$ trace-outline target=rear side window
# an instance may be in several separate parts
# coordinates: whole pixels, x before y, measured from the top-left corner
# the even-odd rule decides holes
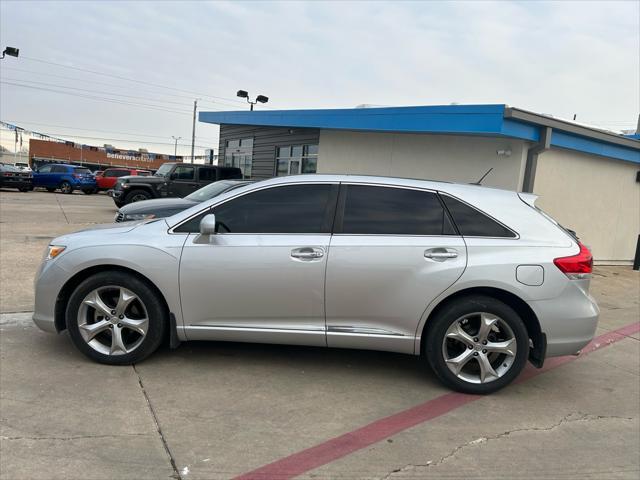
[[[407,235],[447,235],[455,233],[450,221],[436,193],[408,189],[372,186],[347,185],[341,233],[348,234]]]
[[[214,168],[200,167],[198,170],[199,181],[203,181],[212,182],[216,180],[216,169]]]
[[[454,221],[461,235],[465,236],[486,237],[494,237],[515,238],[516,234],[485,214],[462,202],[446,195],[441,196]]]
[[[89,169],[82,167],[84,168],[74,168],[74,174],[89,174],[91,173]]]
[[[220,180],[225,179],[233,179],[242,178],[242,172],[237,168],[225,168],[223,167],[219,169],[219,178]]]

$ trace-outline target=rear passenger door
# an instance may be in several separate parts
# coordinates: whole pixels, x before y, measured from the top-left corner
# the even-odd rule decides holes
[[[416,330],[421,317],[428,304],[461,276],[466,265],[466,249],[464,241],[456,232],[436,192],[397,186],[353,184],[342,184],[340,193],[334,230],[330,245],[326,277],[326,310],[327,344],[331,347],[366,348],[413,353]]]
[[[202,187],[217,180],[216,175],[217,174],[216,167],[199,167],[197,171],[198,179],[198,188]]]

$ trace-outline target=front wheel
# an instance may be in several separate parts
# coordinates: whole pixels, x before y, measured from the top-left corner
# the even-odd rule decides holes
[[[528,356],[529,343],[527,330],[520,316],[509,306],[491,297],[476,295],[462,298],[444,307],[431,322],[426,333],[425,348],[425,356],[432,369],[443,383],[453,389],[464,393],[475,394],[487,394],[498,390],[507,385],[517,377],[524,367]]]
[[[71,296],[66,308],[66,323],[73,343],[84,355],[97,362],[114,365],[122,365],[140,362],[158,348],[163,338],[168,320],[168,316],[157,293],[147,283],[132,275],[122,272],[102,272],[89,277],[78,286]]]
[[[125,204],[133,203],[150,199],[151,197],[150,193],[145,190],[139,189],[134,189],[127,194],[125,198]]]
[[[69,182],[67,181],[63,181],[60,185],[60,189],[63,194],[70,194],[73,192],[73,188]]]

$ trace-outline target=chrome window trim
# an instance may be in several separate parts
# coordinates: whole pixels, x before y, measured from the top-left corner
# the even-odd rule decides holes
[[[249,194],[268,189],[290,186],[301,185],[338,185],[340,181],[326,181],[310,182],[302,181],[300,182],[289,182],[277,184],[267,185],[244,192],[238,194],[223,200],[218,203],[211,204],[208,208],[204,208],[196,213],[190,216],[179,223],[168,229],[167,233],[170,234],[182,235],[197,234],[197,232],[175,232],[175,229],[206,211],[214,208],[235,199]],[[329,233],[219,233],[216,235],[331,235],[330,231]]]

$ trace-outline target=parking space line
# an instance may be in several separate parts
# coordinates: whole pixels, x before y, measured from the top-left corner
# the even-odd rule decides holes
[[[451,392],[416,406],[373,422],[362,427],[265,465],[235,478],[235,480],[283,480],[292,478],[332,462],[410,428],[441,416],[451,411],[484,397]],[[640,321],[609,332],[597,337],[583,349],[580,356],[555,357],[548,359],[542,369],[536,369],[529,365],[514,383],[520,383],[548,371],[575,360],[594,351],[601,349],[640,332]]]

